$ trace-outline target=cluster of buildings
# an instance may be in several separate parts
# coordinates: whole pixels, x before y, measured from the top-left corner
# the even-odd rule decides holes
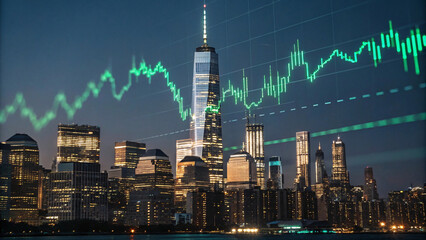
[[[26,222],[33,225],[87,219],[131,226],[185,224],[204,230],[220,230],[232,228],[254,228],[266,227],[288,229],[302,227],[307,221],[320,223],[321,227],[352,229],[357,226],[367,229],[383,230],[421,229],[425,227],[425,188],[416,187],[405,191],[389,192],[388,201],[379,198],[372,168],[365,167],[365,183],[361,186],[351,186],[349,179],[349,173],[346,164],[345,145],[339,137],[332,144],[332,167],[330,175],[325,167],[323,151],[319,145],[315,155],[315,179],[311,181],[310,135],[305,131],[296,133],[296,157],[297,165],[293,188],[284,188],[284,177],[281,158],[275,155],[265,162],[264,155],[263,134],[264,128],[262,124],[247,122],[246,127],[246,137],[242,149],[231,155],[225,165],[218,169],[218,164],[212,159],[209,165],[205,158],[213,155],[203,148],[203,156],[182,154],[181,142],[189,146],[188,141],[177,140],[176,173],[174,175],[170,158],[160,149],[147,149],[144,143],[128,141],[115,143],[115,163],[108,171],[100,171],[100,130],[97,126],[60,124],[58,128],[57,155],[50,170],[39,165],[39,149],[36,141],[26,134],[16,134],[0,144],[0,215],[1,219],[16,222]],[[222,175],[225,167],[227,173],[226,178]]]
[[[194,69],[190,135],[188,139],[176,140],[175,175],[172,169],[171,159],[161,149],[147,149],[144,143],[128,141],[115,143],[115,163],[109,170],[102,172],[100,166],[100,128],[95,126],[66,124],[58,125],[57,154],[50,170],[39,166],[39,149],[36,141],[26,134],[16,134],[0,144],[0,219],[37,225],[37,224],[88,219],[132,226],[150,226],[155,225],[186,224],[202,230],[222,230],[228,228],[243,228],[247,231],[262,227],[279,228],[286,230],[300,229],[307,225],[328,228],[350,229],[356,226],[368,229],[390,228],[394,229],[425,228],[425,187],[389,193],[388,201],[379,198],[372,168],[365,167],[365,184],[361,186],[351,186],[346,162],[345,145],[339,136],[332,144],[332,170],[328,172],[324,163],[324,153],[319,145],[315,155],[315,159],[312,163],[310,136],[308,131],[296,132],[296,177],[292,188],[284,188],[284,178],[281,157],[273,156],[266,162],[264,147],[264,124],[247,121],[245,128],[245,138],[242,149],[231,155],[225,164],[223,156],[218,54],[207,43],[206,28],[204,24],[204,44],[196,49],[194,56]],[[315,179],[311,179],[311,164],[315,165]]]

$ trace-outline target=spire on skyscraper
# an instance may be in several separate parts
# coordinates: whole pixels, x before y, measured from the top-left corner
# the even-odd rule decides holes
[[[321,150],[321,146],[319,141],[319,145],[318,150]]]
[[[205,45],[207,45],[207,34],[206,19],[206,5],[205,0],[204,1],[203,16],[203,40]]]

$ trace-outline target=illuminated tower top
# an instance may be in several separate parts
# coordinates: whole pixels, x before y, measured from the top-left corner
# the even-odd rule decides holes
[[[206,19],[206,7],[205,0],[204,1],[203,17],[203,40],[205,45],[207,45],[207,34]]]

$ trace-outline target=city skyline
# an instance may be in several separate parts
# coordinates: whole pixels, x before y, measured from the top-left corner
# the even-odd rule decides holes
[[[425,154],[424,145],[424,136],[419,136],[419,132],[424,128],[424,121],[417,122],[353,132],[341,133],[340,135],[348,145],[347,154],[347,163],[351,173],[351,184],[353,180],[355,185],[363,185],[363,179],[364,169],[367,165],[371,165],[375,170],[375,178],[379,186],[379,191],[381,196],[386,195],[389,190],[395,190],[391,187],[396,184],[399,189],[404,189],[411,184],[420,185],[424,180],[424,174],[418,171],[414,171],[414,174],[406,174],[413,171],[408,165],[401,170],[402,174],[401,179],[388,181],[388,177],[400,169],[396,168],[406,161],[405,156],[410,155],[414,162],[423,166],[419,159],[424,159]],[[149,117],[150,122],[159,122],[154,124],[156,130],[147,130],[142,127],[136,131],[123,128],[119,122],[106,120],[95,115],[104,113],[101,107],[98,113],[96,101],[89,104],[88,111],[92,110],[92,113],[84,111],[75,116],[74,120],[66,120],[63,113],[56,121],[67,123],[89,124],[99,126],[106,131],[101,140],[100,162],[103,170],[108,170],[113,163],[114,155],[114,142],[124,141],[126,140],[142,142],[146,143],[148,148],[162,148],[170,158],[174,164],[176,140],[189,137],[187,131],[177,134],[148,139],[140,139],[146,138],[160,134],[188,129],[189,122],[177,122],[172,126],[169,127],[167,121]],[[292,107],[284,107],[287,112],[282,115],[286,117],[277,116],[281,108],[276,108],[270,111],[265,110],[261,108],[256,110],[259,114],[268,114],[274,112],[274,115],[267,116],[258,118],[265,126],[265,141],[287,138],[293,137],[295,132],[303,130],[314,132],[345,126],[399,116],[414,113],[419,109],[411,106],[408,111],[398,110],[398,114],[394,114],[389,110],[383,109],[385,113],[373,114],[373,110],[365,115],[369,117],[362,117],[352,120],[344,116],[347,111],[341,109],[337,106],[332,108],[338,112],[334,114],[329,110],[322,106],[321,111],[307,109],[308,113],[301,113],[300,108],[307,104],[322,100],[313,98],[308,102],[301,102],[300,99],[292,98],[301,104],[294,106],[298,108],[294,116],[290,116]],[[8,122],[1,125],[0,140],[4,141],[17,132],[26,132],[40,144],[40,161],[42,165],[48,168],[51,166],[52,160],[56,155],[55,142],[56,134],[51,134],[57,129],[53,122],[40,132],[36,132],[30,128],[28,122],[20,119],[18,115],[12,123]],[[212,33],[209,32],[209,41],[213,46],[217,46],[219,56],[220,69],[228,73],[237,69],[230,69],[230,59],[228,51],[233,51],[219,39],[221,29],[216,15],[221,14],[219,10],[222,3],[213,2],[208,10],[208,22],[215,27],[209,27]],[[265,160],[274,155],[282,156],[283,162],[283,167],[285,175],[285,186],[288,187],[293,183],[296,163],[295,142],[287,142],[285,143],[265,146]],[[224,124],[223,135],[225,147],[238,145],[243,141],[245,120],[240,120],[245,115],[241,115],[229,113],[224,120]],[[328,174],[331,175],[332,154],[331,153],[331,140],[336,138],[336,134],[311,138],[311,146],[315,146],[321,141],[325,155],[324,160]],[[188,29],[191,28],[191,32],[197,33],[194,39],[190,38],[189,46],[182,49],[186,53],[182,53],[183,58],[191,62],[191,57],[194,47],[201,45],[199,20],[198,19],[197,24],[188,24]],[[398,18],[391,14],[382,18],[384,25],[370,32],[372,33],[385,31],[388,19],[392,19],[394,24],[394,28],[398,30],[398,25],[405,26],[404,24],[397,24]],[[334,123],[328,125],[315,123],[309,119],[314,119],[318,114],[327,115],[331,113]],[[5,100],[6,97],[12,99],[7,92],[16,93],[12,85],[3,84],[4,77],[2,77],[2,83],[5,88],[6,93],[2,92],[2,106],[9,103]],[[148,112],[157,112],[157,110],[153,111],[152,107],[148,106],[152,101],[156,101],[157,97],[153,96],[154,99],[142,98],[145,107],[141,109],[144,114]],[[377,72],[382,74],[393,66],[400,66],[400,63],[388,66],[384,64],[377,69],[372,67],[371,72]],[[310,153],[311,157],[311,184],[315,178],[314,173],[314,163],[315,149],[311,148]],[[416,134],[417,132],[416,140],[411,143],[402,143],[397,135],[401,134],[407,138]],[[115,109],[119,108],[123,102],[120,104],[106,100],[105,95],[101,95],[100,101],[105,101]],[[119,66],[127,70],[128,64],[124,62],[117,64],[114,61],[113,70],[118,70]],[[424,95],[424,91],[418,89],[414,89],[410,91],[422,91],[421,93],[415,92],[414,99],[421,99]],[[185,83],[190,84],[192,70],[187,70],[193,66],[186,69],[180,69],[179,72],[187,72],[186,74],[190,80]],[[225,113],[239,110],[228,105],[223,106]],[[283,122],[287,125],[285,131],[277,127],[277,121]],[[229,157],[235,150],[224,152],[224,165]],[[280,51],[283,55],[288,52],[287,48],[291,49],[292,45],[290,44],[286,47],[281,47]],[[256,68],[250,68],[244,73],[250,75],[252,79]],[[395,104],[394,100],[388,100],[388,92],[383,96],[390,105]],[[200,11],[193,11],[194,19],[200,18]],[[157,58],[161,59],[161,57],[152,53],[148,53],[148,58]],[[372,137],[382,139],[386,144],[377,143],[377,145],[373,145],[377,140]],[[414,80],[410,82],[413,87],[417,86],[416,76],[412,76]],[[77,87],[66,86],[66,92],[70,90],[77,91]],[[229,75],[225,75],[224,80],[220,86],[226,85]],[[361,144],[374,146],[377,148],[368,148],[362,149]],[[414,101],[411,99],[403,100],[402,104],[409,104]],[[47,94],[52,94],[56,91],[53,84],[52,89],[48,90]],[[178,118],[175,113],[166,116],[171,119]],[[249,9],[256,9],[264,5],[259,4],[259,6],[248,6]],[[355,109],[362,108],[364,103],[360,103],[359,106],[351,106]],[[130,99],[139,93],[132,93],[129,90]],[[271,6],[268,5],[261,8],[269,11]],[[93,71],[93,78],[101,71]],[[391,134],[391,129],[396,129],[397,134]],[[189,2],[183,5],[191,10]],[[278,9],[282,3],[277,3],[274,9]],[[404,73],[401,77],[407,76],[411,77],[410,73]],[[298,92],[309,91],[301,87]],[[159,129],[161,125],[166,126],[164,131]],[[252,14],[258,13],[262,10],[253,10]],[[320,79],[317,84],[329,80]],[[36,106],[47,102],[35,102]],[[118,115],[126,113],[123,108]],[[294,42],[297,37],[292,37],[292,41],[288,40],[290,42]],[[383,107],[378,101],[377,108]],[[307,55],[305,57],[315,59],[315,57]],[[145,119],[141,124],[149,124]],[[339,9],[345,9],[341,6],[335,6]],[[265,69],[259,69],[259,72],[264,72]],[[226,63],[222,65],[222,57]],[[253,61],[249,66],[255,65],[254,60]],[[236,122],[229,122],[235,119],[239,120]],[[368,92],[375,89],[367,88]],[[255,26],[252,30],[259,30]],[[86,78],[83,74],[79,78]],[[389,169],[382,168],[389,165]],[[417,78],[422,78],[425,75],[421,75]],[[395,86],[390,84],[389,89]],[[37,6],[40,11],[42,6]],[[398,88],[403,90],[403,85]],[[165,50],[171,50],[167,46]],[[142,53],[142,49],[136,49]],[[115,130],[114,125],[119,126]],[[306,42],[301,39],[300,43]],[[209,0],[206,4],[210,6]],[[177,16],[170,13],[170,16]],[[154,87],[161,87],[159,84]],[[173,73],[173,68],[169,70]],[[57,89],[62,89],[60,85]],[[423,104],[419,108],[424,108]],[[228,133],[232,131],[232,136]],[[228,5],[227,9],[232,7]],[[407,25],[412,22],[406,22]],[[342,76],[343,79],[348,76]],[[348,50],[353,48],[347,47]],[[189,65],[193,65],[192,61]],[[407,179],[406,183],[403,179]],[[166,55],[167,51],[163,53]]]

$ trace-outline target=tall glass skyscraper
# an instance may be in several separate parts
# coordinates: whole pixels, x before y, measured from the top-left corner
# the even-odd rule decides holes
[[[271,181],[272,179],[273,184],[276,189],[283,189],[284,181],[284,177],[282,169],[282,165],[281,158],[280,156],[271,156],[273,157],[269,158],[269,174]]]
[[[319,144],[318,148],[315,155],[316,160],[315,161],[315,182],[316,184],[320,184],[324,182],[324,179],[327,178],[327,174],[325,169],[324,158],[324,154],[321,148],[321,145]]]
[[[219,74],[218,55],[213,47],[207,46],[206,21],[206,7],[204,4],[204,44],[196,49],[194,56],[193,88],[192,97],[192,118],[190,130],[191,138],[193,142],[193,155],[201,157],[207,165],[209,169],[210,187],[216,186],[223,187],[223,154],[220,97]]]
[[[308,131],[302,131],[296,133],[296,149],[297,169],[295,183],[296,188],[304,189],[310,185],[310,136]]]
[[[107,207],[108,205],[107,198],[107,173],[101,172],[99,160],[100,152],[100,128],[96,126],[69,124],[61,124],[58,126],[57,153],[57,171],[49,174],[47,187],[48,197],[48,218],[52,221],[62,221],[88,219],[100,221],[108,221]]]
[[[247,151],[254,159],[256,164],[257,178],[257,185],[263,189],[266,187],[265,174],[264,151],[264,125],[259,123],[251,123],[247,122],[246,127],[246,142],[245,140]]]
[[[331,185],[330,189],[332,194],[332,199],[339,201],[346,200],[348,196],[350,186],[349,175],[346,164],[345,144],[343,142],[340,137],[335,141],[333,141],[332,148],[332,178]]]
[[[17,222],[27,222],[31,224],[38,224],[38,184],[39,162],[39,151],[37,142],[26,134],[19,134],[19,132],[4,142],[10,146],[9,164],[11,165],[11,177],[10,220]]]
[[[364,190],[364,200],[370,201],[379,199],[377,188],[376,180],[374,179],[373,172],[373,168],[368,166],[365,169],[365,182],[363,192]]]

